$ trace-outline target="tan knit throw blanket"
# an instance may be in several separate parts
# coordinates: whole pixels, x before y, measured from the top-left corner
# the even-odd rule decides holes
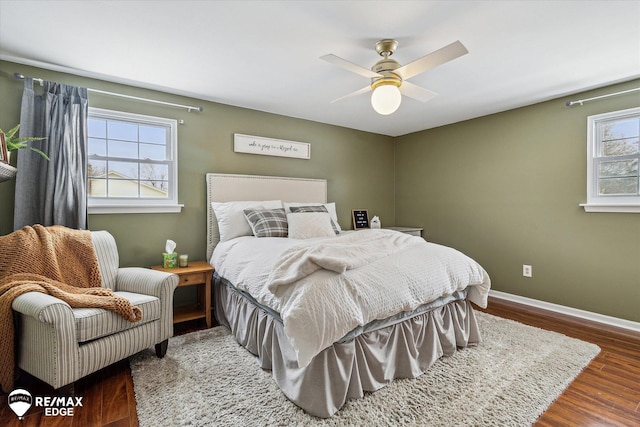
[[[12,307],[13,300],[20,295],[29,292],[39,292],[49,294],[66,302],[72,307],[97,307],[112,311],[133,322],[139,321],[142,317],[142,312],[138,307],[132,306],[128,300],[114,295],[111,289],[103,288],[96,254],[89,231],[75,230],[60,226],[45,227],[37,225],[31,227],[27,227],[5,236],[0,236],[0,349],[0,384],[4,393],[12,390],[15,377],[14,329]]]

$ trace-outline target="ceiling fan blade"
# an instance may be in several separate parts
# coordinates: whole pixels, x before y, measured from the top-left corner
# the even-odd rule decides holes
[[[433,97],[437,96],[437,93],[428,90],[406,81],[403,82],[399,89],[402,94],[406,96],[417,100],[422,102],[426,102],[433,98]]]
[[[371,86],[367,86],[363,88],[336,99],[330,102],[334,103],[345,99],[348,98],[360,95],[365,93],[371,91]]]
[[[328,54],[319,58],[330,63],[341,67],[347,70],[368,78],[372,78],[381,77],[382,75],[365,68],[341,58],[337,56],[332,54]]]
[[[402,79],[408,79],[438,66],[468,53],[467,49],[459,40],[444,47],[426,55],[393,71],[402,77]]]

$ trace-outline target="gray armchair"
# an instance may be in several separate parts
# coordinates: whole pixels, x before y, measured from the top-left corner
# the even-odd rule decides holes
[[[126,298],[142,309],[143,317],[139,322],[133,323],[110,311],[97,308],[71,308],[67,303],[47,294],[32,292],[21,295],[13,301],[12,308],[17,314],[18,323],[16,329],[17,349],[16,366],[57,389],[66,386],[87,375],[154,345],[158,357],[163,357],[167,349],[168,338],[173,335],[173,294],[179,280],[177,275],[143,268],[119,268],[119,259],[115,239],[106,230],[91,232],[104,287],[113,289],[115,294]]]

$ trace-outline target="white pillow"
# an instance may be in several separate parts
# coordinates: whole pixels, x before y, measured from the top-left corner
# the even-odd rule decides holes
[[[243,201],[221,202],[211,202],[218,225],[221,242],[242,236],[252,236],[253,232],[243,212],[244,209],[270,209],[283,208],[281,200],[272,200],[270,201]]]
[[[323,212],[306,212],[302,213],[287,213],[288,231],[288,237],[294,239],[306,239],[320,237],[335,237],[335,233],[332,226],[330,214]]]
[[[291,211],[290,206],[317,206],[321,205],[326,208],[338,231],[338,232],[342,231],[342,230],[338,222],[335,202],[327,203],[310,203],[294,202],[290,203],[286,202],[282,202],[286,213],[290,213]]]

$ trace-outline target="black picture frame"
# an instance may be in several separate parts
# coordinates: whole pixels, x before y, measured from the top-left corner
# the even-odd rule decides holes
[[[370,228],[369,225],[368,211],[365,209],[357,209],[352,211],[353,229],[355,230],[366,229]]]

